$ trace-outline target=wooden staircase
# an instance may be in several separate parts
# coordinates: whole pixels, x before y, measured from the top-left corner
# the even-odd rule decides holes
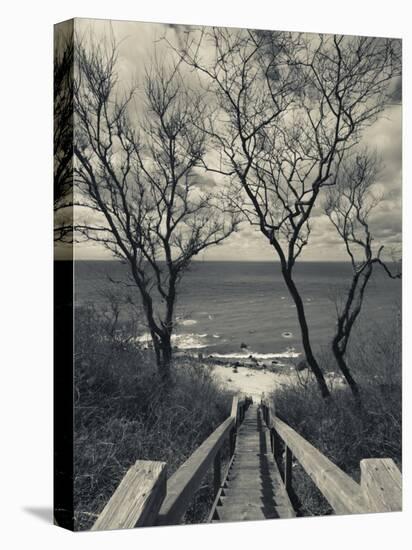
[[[287,518],[294,517],[295,513],[283,483],[277,466],[271,452],[269,431],[263,422],[261,412],[257,404],[252,404],[245,413],[245,417],[238,431],[235,452],[220,490],[217,495],[208,521],[221,522],[256,520],[274,518]]]
[[[98,517],[92,529],[96,530],[129,528],[137,526],[160,525],[176,525],[182,521],[185,513],[208,472],[213,468],[214,501],[208,522],[224,522],[295,517],[295,513],[288,495],[293,494],[293,461],[297,461],[330,505],[335,514],[344,514],[400,511],[402,507],[402,475],[391,458],[360,460],[360,484],[353,479],[276,415],[273,399],[267,401],[263,395],[260,405],[253,404],[250,397],[233,396],[231,413],[173,474],[168,480],[164,462],[139,460],[130,468]],[[224,448],[228,445],[230,458],[223,476],[221,471]],[[278,464],[283,470],[283,477],[279,473]],[[273,459],[276,454],[278,462]]]

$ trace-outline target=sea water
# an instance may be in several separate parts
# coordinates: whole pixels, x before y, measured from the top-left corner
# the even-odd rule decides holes
[[[274,359],[284,357],[298,357],[302,351],[299,326],[295,306],[281,275],[279,263],[275,262],[193,262],[190,270],[186,272],[180,284],[175,312],[175,328],[172,342],[177,349],[201,353],[223,359],[248,358],[251,354],[258,359]],[[333,335],[336,323],[336,305],[345,293],[351,277],[351,265],[341,262],[301,262],[295,266],[295,280],[304,303],[312,342],[314,346],[327,345]],[[127,285],[128,270],[127,265],[113,261],[81,261],[76,263],[75,304],[79,306],[91,303],[101,308],[107,300],[107,291],[122,290],[138,299],[138,291]],[[401,307],[401,282],[387,277],[381,269],[376,269],[367,290],[359,324],[372,323],[384,329],[392,324]],[[142,345],[148,345],[150,339],[142,319],[142,326],[135,340]]]

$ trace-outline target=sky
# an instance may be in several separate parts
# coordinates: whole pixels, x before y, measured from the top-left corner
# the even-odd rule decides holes
[[[400,251],[402,224],[402,171],[402,109],[400,104],[392,104],[386,108],[379,120],[365,130],[361,143],[376,151],[382,162],[382,167],[376,189],[382,199],[378,207],[374,210],[371,220],[371,226],[376,242],[385,246],[385,250],[395,249]],[[154,43],[160,56],[164,46],[160,40],[165,35],[170,42],[178,44],[181,27],[160,24],[118,21],[109,22],[100,20],[76,19],[76,28],[79,35],[87,35],[91,32],[99,38],[112,32],[119,47],[118,70],[120,81],[129,82],[133,77],[138,79],[143,73],[145,64],[153,53]],[[196,259],[205,260],[232,260],[269,261],[276,258],[274,250],[256,227],[243,222],[239,231],[234,233],[220,245],[209,248]],[[313,214],[310,241],[301,257],[302,261],[339,261],[348,259],[342,243],[335,230],[321,208],[316,208]],[[76,244],[75,259],[112,259],[111,254],[100,245],[90,243]]]

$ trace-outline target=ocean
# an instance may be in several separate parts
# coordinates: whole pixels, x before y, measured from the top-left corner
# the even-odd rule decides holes
[[[212,355],[217,358],[245,358],[252,354],[259,359],[272,359],[284,357],[298,357],[302,351],[295,307],[281,276],[279,264],[274,262],[198,262],[193,263],[181,282],[176,308],[176,322],[173,342],[177,349]],[[348,263],[334,262],[302,262],[296,265],[295,279],[305,303],[312,344],[316,347],[327,345],[333,334],[336,318],[335,308],[336,298],[346,287],[350,279],[350,267]],[[108,278],[127,281],[127,266],[115,261],[78,261],[75,268],[76,279],[75,296],[75,306],[94,304],[97,308],[104,307],[107,299],[104,292],[124,286],[110,282]],[[401,307],[401,281],[390,279],[378,268],[370,281],[366,294],[363,310],[357,322],[363,326],[367,323],[380,326],[384,329],[392,324]],[[149,337],[143,326],[135,340],[144,346]],[[126,292],[138,294],[130,288]]]

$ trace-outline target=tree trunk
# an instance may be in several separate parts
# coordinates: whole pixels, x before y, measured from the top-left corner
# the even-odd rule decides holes
[[[302,300],[293,280],[288,272],[284,271],[283,273],[285,281],[296,306],[299,324],[301,330],[302,342],[307,362],[315,377],[321,393],[322,397],[326,398],[330,397],[330,392],[328,388],[322,372],[314,356],[310,341],[309,332]]]
[[[358,385],[352,376],[344,358],[343,354],[339,348],[339,344],[335,341],[332,345],[332,350],[337,363],[339,368],[348,384],[350,388],[356,403],[360,406],[361,399]]]
[[[157,334],[154,338],[152,333],[152,337],[156,359],[157,368],[163,385],[166,386],[170,384],[171,380],[171,376],[170,369],[172,360],[172,356],[171,335],[168,333],[164,333],[160,338]]]
[[[170,334],[166,334],[162,339],[160,354],[160,365],[158,365],[163,384],[169,384],[171,381],[171,376],[170,371],[172,359],[172,350]]]
[[[171,380],[170,369],[172,358],[171,333],[167,328],[160,329],[155,322],[153,316],[152,302],[150,296],[142,293],[145,313],[150,331],[153,347],[155,354],[156,364],[163,386],[166,387],[170,384]]]

